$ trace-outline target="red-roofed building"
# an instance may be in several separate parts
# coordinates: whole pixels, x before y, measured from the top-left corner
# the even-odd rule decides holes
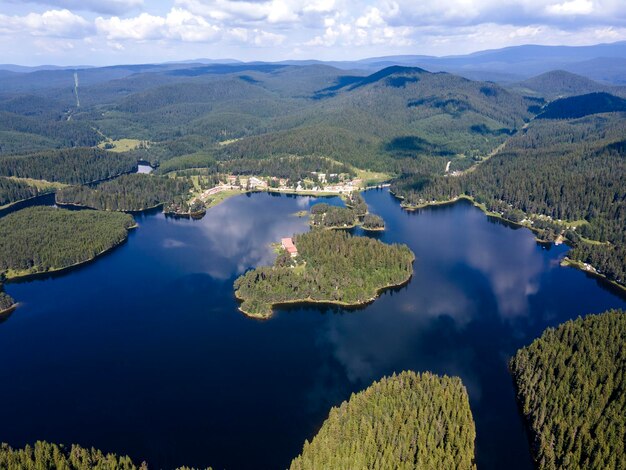
[[[291,257],[295,257],[298,253],[297,249],[294,244],[292,238],[288,237],[290,238],[282,238],[281,241],[282,247],[289,253]]]

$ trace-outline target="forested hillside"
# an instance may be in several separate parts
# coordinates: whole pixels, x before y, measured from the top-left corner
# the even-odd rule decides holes
[[[21,181],[4,177],[0,177],[0,207],[17,201],[33,197],[39,194],[39,190],[34,186]]]
[[[129,174],[99,184],[94,187],[82,186],[77,186],[65,188],[56,193],[56,203],[79,205],[101,210],[116,211],[140,211],[152,208],[162,204],[187,202],[192,185],[188,179],[163,177],[144,174]]]
[[[71,211],[40,206],[24,209],[0,218],[0,272],[8,278],[35,273],[39,273],[62,269],[91,259],[126,240],[129,230],[135,223],[132,217],[125,214],[94,211]]]
[[[511,88],[522,93],[540,96],[548,100],[553,100],[559,98],[598,92],[620,93],[622,90],[616,87],[601,84],[590,79],[576,74],[561,70],[555,70],[536,76],[514,85]]]
[[[520,350],[510,362],[523,412],[533,435],[533,452],[539,469],[617,469],[626,467],[626,324],[626,313],[619,311],[611,311],[600,315],[593,315],[568,322],[555,329],[550,328],[529,346]]]
[[[626,100],[608,93],[601,92],[559,99],[548,104],[537,117],[539,119],[574,119],[594,114],[618,112],[626,112]]]
[[[302,454],[292,461],[291,470],[344,469],[473,469],[475,430],[466,389],[458,378],[439,377],[427,372],[419,374],[410,371],[383,378],[363,391],[352,395],[350,400],[332,409],[317,435],[309,442],[305,442]]]
[[[402,177],[392,185],[392,190],[404,199],[404,204],[418,206],[434,201],[451,200],[463,195],[468,195],[488,209],[516,222],[531,218],[535,228],[546,232],[546,238],[552,238],[562,232],[580,247],[570,253],[572,257],[592,264],[611,279],[622,283],[626,278],[626,258],[623,254],[626,243],[626,161],[626,120],[620,112],[590,116],[573,120],[534,120],[525,131],[509,139],[504,150],[471,171],[458,176],[432,176],[425,173]],[[583,244],[584,239],[598,240],[603,244],[590,245]],[[550,219],[532,218],[533,214],[551,217]]]
[[[260,267],[247,272],[236,280],[234,285],[236,297],[243,302],[239,308],[248,315],[268,319],[272,314],[272,305],[290,302],[317,302],[338,303],[344,305],[359,305],[373,300],[381,289],[399,285],[409,280],[413,272],[414,255],[406,245],[389,245],[370,238],[352,236],[342,231],[318,230],[295,236],[293,240],[299,255],[294,259],[284,250],[279,254],[273,267]]]
[[[71,184],[80,184],[105,179],[135,170],[137,166],[137,160],[127,154],[110,152],[103,150],[91,148],[75,148],[71,149],[51,150],[33,154],[0,158],[0,176],[11,176],[66,183]]]

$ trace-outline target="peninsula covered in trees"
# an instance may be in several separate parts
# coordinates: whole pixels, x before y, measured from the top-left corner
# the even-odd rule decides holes
[[[100,183],[94,187],[82,186],[76,186],[65,188],[56,193],[56,203],[63,204],[79,205],[101,210],[116,211],[141,211],[156,207],[162,204],[184,203],[189,199],[192,186],[188,179],[163,177],[144,174],[132,174],[121,176],[112,180]]]
[[[610,311],[600,315],[592,315],[565,323],[556,329],[550,328],[529,346],[522,349],[514,356],[510,363],[523,413],[533,435],[533,453],[539,468],[549,470],[556,469],[623,468],[626,463],[626,325],[626,313],[619,311]]]
[[[257,268],[247,272],[236,280],[234,285],[236,297],[241,301],[240,310],[249,316],[257,318],[269,318],[272,314],[272,306],[280,304],[302,302],[334,303],[349,306],[365,304],[375,299],[381,290],[408,282],[413,272],[414,253],[405,245],[389,245],[370,238],[351,236],[343,231],[318,230],[294,236],[294,242],[299,253],[294,259],[284,250],[278,255],[274,266]]]
[[[15,303],[14,299],[4,292],[3,291],[3,287],[1,283],[0,284],[0,314],[7,312],[13,309]]]
[[[128,230],[136,225],[131,215],[88,210],[80,211],[72,211],[43,206],[38,206],[21,210],[0,218],[0,272],[8,279],[32,274],[56,271],[88,261],[125,241],[128,235]]]
[[[332,409],[320,430],[311,442],[305,442],[302,454],[292,461],[290,470],[345,469],[450,469],[469,470],[474,469],[474,444],[476,433],[467,393],[459,378],[441,377],[426,372],[421,374],[410,371],[380,379],[365,390],[351,396],[350,400]]]

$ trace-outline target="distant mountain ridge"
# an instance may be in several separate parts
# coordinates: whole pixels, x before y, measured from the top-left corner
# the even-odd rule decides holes
[[[254,65],[267,64],[305,66],[310,65],[327,65],[343,70],[363,70],[371,72],[396,65],[408,67],[417,67],[433,72],[443,71],[457,74],[475,80],[496,81],[502,83],[519,82],[537,75],[555,70],[561,70],[581,75],[606,84],[626,85],[626,41],[612,43],[583,46],[563,46],[523,45],[480,51],[464,55],[455,55],[438,57],[426,55],[394,55],[342,61],[303,60],[287,60],[272,62],[255,61],[246,63],[233,59],[201,59],[185,60],[160,64],[144,64],[140,67],[157,69],[190,68],[206,65]],[[0,65],[0,70],[22,73],[30,73],[38,71],[69,71],[77,69],[90,69],[128,70],[138,66],[124,65],[101,67],[77,66],[59,66],[47,65],[31,67],[9,64]]]

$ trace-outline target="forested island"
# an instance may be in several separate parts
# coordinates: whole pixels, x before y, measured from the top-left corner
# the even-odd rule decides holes
[[[24,209],[0,218],[0,272],[8,279],[34,274],[61,270],[90,260],[125,241],[128,235],[128,230],[136,225],[133,218],[126,214],[87,210],[81,211],[72,211],[43,206]]]
[[[234,286],[236,297],[241,301],[240,310],[248,316],[264,319],[271,317],[273,306],[287,303],[308,302],[331,303],[348,306],[361,305],[374,300],[382,289],[401,285],[409,280],[413,272],[414,253],[405,245],[389,245],[370,238],[352,236],[342,231],[318,230],[294,236],[294,241],[298,254],[294,259],[284,250],[278,255],[274,266],[257,268],[247,272],[236,280]]]
[[[377,231],[384,230],[384,220],[379,216],[368,213],[368,207],[362,195],[358,191],[354,191],[343,197],[346,203],[346,207],[335,206],[325,203],[319,203],[312,206],[310,210],[310,225],[315,228],[338,229],[348,229],[357,226],[361,226],[364,230]]]
[[[626,320],[626,313],[619,311],[610,311],[600,315],[590,315],[547,330],[529,346],[522,349],[514,356],[510,363],[523,413],[531,431],[533,439],[532,451],[539,469],[556,469],[623,468],[626,463]]]
[[[474,469],[474,444],[476,433],[467,393],[459,378],[441,377],[425,372],[421,374],[410,371],[376,381],[365,390],[351,396],[349,400],[332,409],[320,430],[310,443],[306,441],[301,455],[292,461],[290,470],[348,469]]]

